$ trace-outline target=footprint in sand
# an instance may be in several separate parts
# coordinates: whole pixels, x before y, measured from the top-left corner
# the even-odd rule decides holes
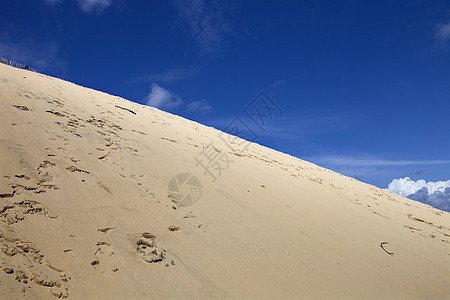
[[[29,111],[32,110],[28,108],[28,107],[20,105],[14,105],[14,107],[20,110],[25,111]]]
[[[136,249],[140,257],[144,260],[149,263],[154,263],[163,261],[165,258],[165,249],[160,249],[156,247],[156,236],[150,233],[145,232],[147,233],[143,233],[136,243],[137,247]]]
[[[104,228],[98,229],[98,231],[103,233],[107,233],[112,230],[114,230],[118,227],[108,227]]]
[[[98,241],[96,250],[94,253],[96,259],[91,262],[91,265],[102,270],[109,270],[115,272],[119,270],[125,263],[121,257],[121,255],[117,255],[115,247],[111,244],[105,241]]]

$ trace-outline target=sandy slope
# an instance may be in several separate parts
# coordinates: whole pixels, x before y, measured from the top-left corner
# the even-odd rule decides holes
[[[242,155],[234,155],[219,138],[219,131],[149,107],[53,78],[0,64],[0,294],[2,299],[68,297],[73,299],[192,298],[443,298],[450,296],[450,214],[402,197],[253,143]],[[191,207],[173,206],[167,191],[169,181],[180,172],[190,172],[199,178],[203,188],[200,200]],[[226,152],[233,161],[215,182],[196,165],[195,158],[211,141]],[[379,247],[385,241],[385,248],[392,256]]]

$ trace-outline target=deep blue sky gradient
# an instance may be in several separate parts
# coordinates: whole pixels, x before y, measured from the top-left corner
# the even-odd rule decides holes
[[[104,0],[105,5],[83,10],[76,0],[50,1],[7,0],[2,2],[0,13],[0,54],[29,65],[44,73],[60,77],[76,83],[145,104],[154,83],[181,99],[183,104],[165,110],[222,129],[237,116],[241,116],[244,108],[260,90],[265,90],[285,113],[270,123],[257,142],[384,188],[393,179],[407,176],[428,181],[449,180],[450,140],[450,32],[446,37],[445,25],[450,24],[450,1],[282,1],[173,1],[146,1]],[[211,108],[206,110],[189,110],[189,104],[201,100]]]

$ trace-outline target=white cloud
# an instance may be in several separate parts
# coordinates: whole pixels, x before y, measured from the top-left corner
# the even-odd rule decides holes
[[[112,0],[77,0],[78,3],[80,7],[83,11],[88,13],[89,12],[96,10],[101,11],[105,9],[111,5],[112,4]]]
[[[236,31],[229,15],[229,11],[226,11],[227,4],[222,0],[204,1],[206,0],[177,0],[176,5],[177,9],[182,21],[186,28],[194,38],[200,48],[201,54],[205,54],[212,53],[220,49],[228,36],[236,35]]]
[[[435,191],[434,193],[430,194],[427,188],[425,187],[413,194],[408,196],[408,198],[427,204],[439,209],[450,212],[450,187],[445,189],[444,191]]]
[[[394,179],[388,186],[388,190],[405,197],[415,193],[425,187],[427,188],[430,194],[432,194],[436,191],[440,191],[442,192],[448,187],[450,187],[450,181],[427,182],[424,180],[419,180],[415,181],[410,179],[409,177],[404,177],[406,178]]]
[[[434,29],[434,36],[436,39],[441,41],[445,43],[450,39],[450,22],[449,22],[445,24],[438,24]]]
[[[432,206],[446,211],[450,211],[450,180],[446,181],[430,182],[426,182],[425,180],[421,180],[413,181],[408,177],[404,177],[406,178],[395,179],[389,184],[387,189],[390,191],[400,195]]]
[[[162,109],[168,109],[179,106],[183,103],[180,97],[165,89],[155,83],[151,84],[151,91],[144,99],[146,105]]]
[[[189,104],[187,108],[188,111],[194,112],[198,111],[204,113],[208,113],[212,111],[213,109],[211,105],[204,99],[196,101],[189,103]]]

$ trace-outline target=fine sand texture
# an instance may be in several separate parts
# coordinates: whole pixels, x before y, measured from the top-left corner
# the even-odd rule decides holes
[[[450,214],[254,143],[244,143],[213,128],[149,107],[58,79],[0,64],[0,299],[147,299],[151,298],[200,299],[265,299],[450,299]],[[203,169],[199,161],[206,165],[212,156],[227,164],[219,175],[217,168]],[[173,182],[180,188],[178,194],[173,189]],[[190,195],[182,199],[178,195]]]

